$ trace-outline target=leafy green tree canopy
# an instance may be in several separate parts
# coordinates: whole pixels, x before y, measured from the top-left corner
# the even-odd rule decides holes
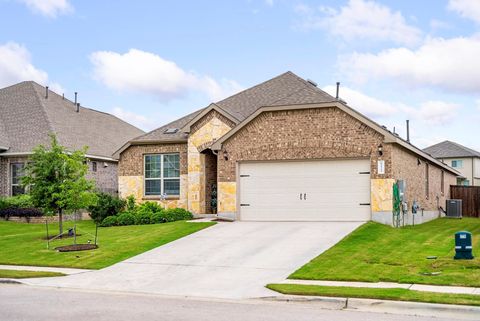
[[[86,178],[88,167],[85,155],[87,148],[80,150],[70,152],[58,143],[56,136],[51,134],[51,145],[49,149],[42,145],[37,146],[34,150],[25,169],[25,175],[22,180],[22,184],[28,187],[33,203],[48,213],[58,213],[59,217],[59,232],[63,234],[63,212],[70,212],[84,208],[96,203],[96,196],[93,192],[95,186],[93,181]]]

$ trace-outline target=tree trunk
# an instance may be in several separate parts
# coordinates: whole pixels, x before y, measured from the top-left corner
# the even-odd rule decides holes
[[[59,235],[62,235],[63,233],[63,214],[62,209],[59,209],[58,213],[59,217],[58,219],[59,225]]]

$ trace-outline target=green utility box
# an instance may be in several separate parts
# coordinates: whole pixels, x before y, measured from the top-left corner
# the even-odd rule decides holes
[[[454,259],[467,259],[469,260],[474,258],[472,252],[472,236],[470,232],[465,231],[461,231],[456,233],[455,234],[455,249],[456,255],[455,253]]]

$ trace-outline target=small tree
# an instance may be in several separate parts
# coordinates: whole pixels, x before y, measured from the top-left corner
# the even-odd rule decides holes
[[[88,168],[85,155],[86,148],[68,153],[64,147],[58,144],[56,136],[52,134],[50,150],[41,145],[35,148],[25,169],[25,175],[22,180],[22,184],[29,187],[29,192],[36,207],[42,208],[45,212],[52,213],[57,213],[59,216],[59,233],[63,234],[63,213],[67,211],[74,211],[96,203],[96,196],[92,192],[94,188],[94,182],[85,178]]]

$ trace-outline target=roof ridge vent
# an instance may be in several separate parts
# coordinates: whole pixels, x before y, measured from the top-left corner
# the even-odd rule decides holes
[[[318,87],[318,84],[314,81],[310,79],[306,79],[307,82],[312,85],[316,87]]]

